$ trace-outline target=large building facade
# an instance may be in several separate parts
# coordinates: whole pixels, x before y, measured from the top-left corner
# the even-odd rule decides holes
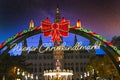
[[[62,69],[66,69],[73,70],[73,80],[80,80],[80,75],[83,75],[84,74],[86,65],[89,63],[91,57],[95,55],[95,51],[93,50],[88,50],[90,51],[86,50],[71,50],[66,51],[62,51],[63,53],[63,57],[60,61],[62,65],[61,68]],[[31,63],[33,64],[29,66],[30,69],[34,76],[34,80],[38,80],[37,79],[39,80],[43,80],[44,79],[43,75],[45,70],[54,70],[55,68],[55,63],[56,61],[54,57],[54,51],[47,51],[43,53],[40,53],[38,49],[34,50],[36,51],[31,51],[28,53],[27,51],[23,51],[22,54],[23,55],[27,56],[26,57],[26,63]],[[42,45],[42,37],[40,37],[38,48]],[[77,42],[77,38],[75,34],[74,41],[74,46]],[[23,47],[27,47],[27,42],[25,39],[23,46]],[[41,48],[44,50],[45,48],[46,47]],[[39,77],[36,79],[36,75],[37,76]]]
[[[26,57],[26,63],[31,63],[33,64],[29,66],[30,69],[34,76],[33,75],[34,80],[40,80],[44,80],[44,79],[43,75],[45,70],[53,70],[55,69],[55,65],[56,59],[54,57],[54,50],[50,51],[45,51],[44,53],[40,53],[39,49],[43,44],[42,43],[42,37],[40,36],[38,47],[38,49],[34,50],[33,48],[34,51],[30,51],[28,54],[28,51],[22,51],[22,55],[25,55]],[[62,50],[61,52],[63,53],[63,57],[60,61],[62,66],[61,65],[61,69],[66,69],[73,70],[73,80],[80,80],[80,75],[83,75],[85,71],[85,67],[88,63],[89,62],[91,57],[95,55],[95,53],[94,49],[89,50],[89,51],[85,49],[83,50],[68,50],[66,51]],[[60,21],[60,15],[59,8],[56,9],[56,14],[55,23],[61,22]],[[74,45],[72,46],[75,46],[76,45],[78,41],[77,42],[77,37],[75,34],[74,39]],[[23,47],[27,47],[27,40],[24,40]],[[30,22],[30,27],[31,29],[34,25],[34,22],[32,22],[34,21]],[[44,50],[46,48],[44,47],[40,48]],[[37,75],[37,79],[36,78]]]

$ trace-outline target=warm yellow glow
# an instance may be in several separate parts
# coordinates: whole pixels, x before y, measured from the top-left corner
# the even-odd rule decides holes
[[[32,19],[30,22],[30,27],[29,25],[30,30],[32,28],[34,28],[34,23]]]
[[[80,28],[81,27],[81,23],[80,20],[78,20],[76,25],[78,25],[76,26]]]
[[[65,72],[60,72],[58,73],[62,76],[69,75],[73,75],[73,73]],[[50,72],[52,73],[45,73],[44,76],[56,76],[56,73],[54,72]]]
[[[57,73],[59,73],[60,76],[66,76],[71,75],[72,77],[73,73],[72,72],[44,72],[44,76],[56,76]]]
[[[31,77],[32,80],[33,78],[33,74],[32,73],[30,77]]]
[[[120,61],[120,56],[118,56],[118,61]]]
[[[59,8],[57,8],[56,13],[59,13]]]
[[[28,73],[28,77],[30,77],[30,73]]]
[[[18,71],[20,71],[19,67],[17,70]]]
[[[13,73],[15,73],[17,68],[18,67],[14,67],[13,69]]]
[[[25,74],[25,72],[22,72],[22,76],[26,75]]]

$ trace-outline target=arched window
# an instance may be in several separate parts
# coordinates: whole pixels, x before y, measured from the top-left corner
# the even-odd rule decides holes
[[[71,54],[71,59],[73,59],[73,56]]]
[[[41,67],[42,66],[40,62],[39,67]]]
[[[47,59],[50,59],[50,55],[49,56],[48,54]]]
[[[79,69],[77,65],[76,70],[76,72],[79,72]]]
[[[53,56],[51,54],[51,59],[53,59]]]
[[[67,66],[66,62],[65,64],[64,62],[64,66]]]
[[[41,60],[42,58],[43,57],[39,55],[39,59]]]
[[[82,72],[84,71],[84,70],[82,66],[80,68],[81,73]]]
[[[38,64],[34,64],[35,68],[37,65]]]
[[[37,60],[37,55],[35,55],[34,59]]]
[[[68,63],[68,66],[70,66],[70,63]]]
[[[53,66],[53,63],[51,63],[51,66]]]
[[[89,55],[87,57],[89,60]]]
[[[37,69],[36,66],[34,72],[37,72]]]
[[[70,59],[70,56],[68,54],[68,59]]]
[[[74,73],[74,67],[71,67],[71,71],[72,69]]]
[[[76,62],[76,66],[79,66],[78,62],[77,64]]]
[[[44,54],[44,59],[46,59],[46,56]]]
[[[66,59],[66,55],[64,55],[64,59]]]
[[[74,63],[71,63],[71,66],[74,66]]]
[[[39,68],[39,72],[42,72],[42,70],[40,66]]]
[[[78,59],[78,55],[76,55],[75,58]]]
[[[47,66],[49,67],[50,65],[48,62]]]
[[[80,64],[81,65],[83,65],[82,61]]]
[[[81,54],[80,57],[81,60],[83,58]]]
[[[86,57],[86,55],[84,55],[84,60]]]
[[[46,66],[46,63],[44,63],[44,66]]]

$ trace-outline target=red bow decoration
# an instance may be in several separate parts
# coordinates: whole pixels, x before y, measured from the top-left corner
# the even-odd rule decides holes
[[[43,32],[45,37],[52,36],[52,40],[51,38],[52,42],[58,41],[56,42],[60,43],[61,39],[60,37],[63,36],[68,36],[68,31],[69,31],[68,27],[70,23],[69,21],[64,19],[63,17],[61,21],[62,22],[56,23],[51,23],[48,18],[44,21],[42,21],[42,32]]]

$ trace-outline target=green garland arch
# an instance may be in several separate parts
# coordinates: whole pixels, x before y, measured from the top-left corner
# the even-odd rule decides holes
[[[20,32],[13,36],[8,39],[1,44],[0,45],[0,51],[5,47],[7,46],[7,48],[4,52],[3,50],[3,53],[8,54],[6,53],[14,47],[14,46],[11,47],[9,46],[15,43],[18,43],[27,38],[37,34],[42,33],[41,28],[41,26],[36,26],[38,27],[30,28],[32,29],[25,30],[21,32]],[[88,30],[84,28],[80,27],[82,28],[74,28],[74,26],[70,26],[69,28],[69,32],[71,32],[76,34],[81,35],[80,33],[85,33],[83,34],[88,35],[93,36],[88,38],[90,41],[90,39],[93,40],[97,39],[98,40],[102,42],[104,43],[102,44],[105,44],[119,56],[120,54],[120,50],[117,49],[112,43],[108,41],[104,38],[96,33],[90,30]],[[116,59],[110,54],[108,54],[111,59],[113,62],[115,66],[118,71],[118,72],[120,76],[120,70],[119,65]],[[108,53],[110,52],[102,46],[102,49]],[[81,36],[85,37],[83,35]],[[94,38],[96,39],[93,39]]]

